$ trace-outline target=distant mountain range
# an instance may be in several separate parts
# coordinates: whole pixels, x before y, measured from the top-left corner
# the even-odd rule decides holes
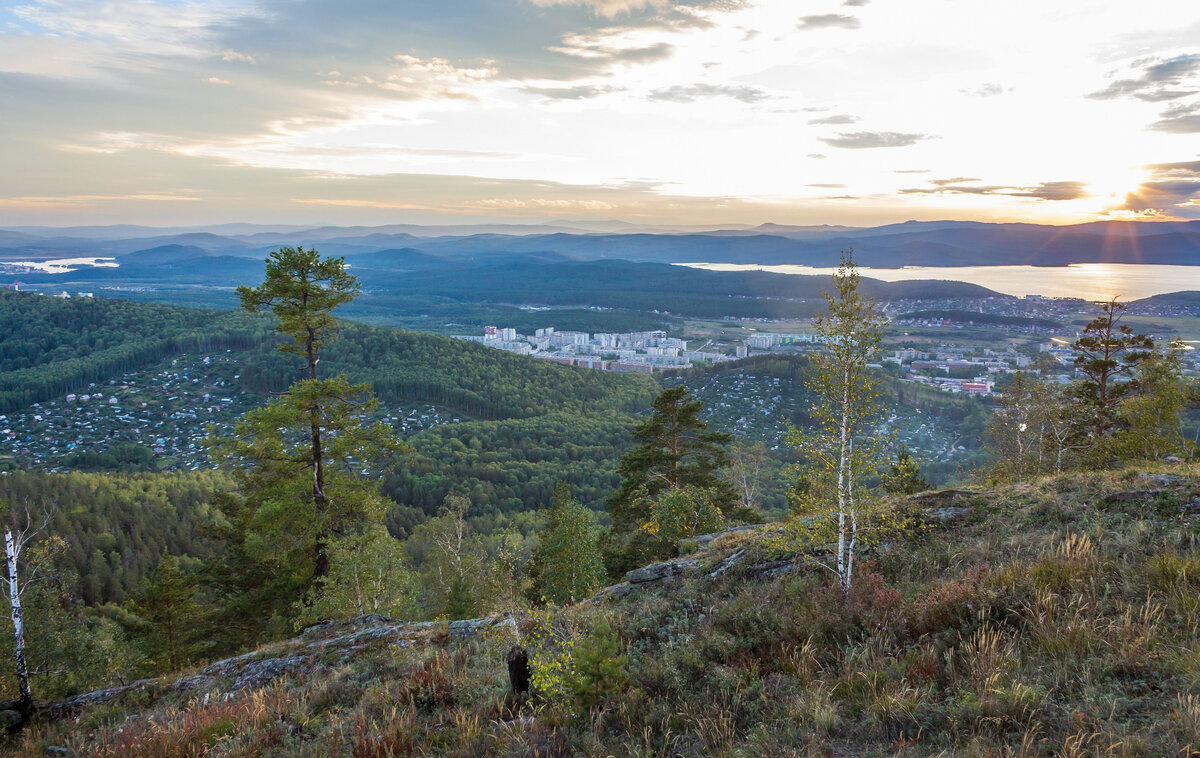
[[[338,227],[307,228],[235,224],[204,228],[158,229],[134,226],[53,228],[17,227],[0,231],[0,261],[40,260],[79,257],[114,257],[124,266],[176,266],[188,260],[213,262],[219,256],[260,260],[280,245],[316,246],[325,254],[355,257],[388,253],[393,264],[419,268],[439,260],[456,263],[476,263],[526,255],[551,260],[621,259],[634,261],[835,266],[841,249],[854,247],[857,262],[869,267],[1022,265],[1059,266],[1077,263],[1200,265],[1200,222],[1097,222],[1068,226],[951,221],[902,223],[870,228],[765,224],[746,228],[709,228],[632,225],[624,222],[560,220],[546,225],[514,225]],[[367,258],[350,262],[367,266]]]

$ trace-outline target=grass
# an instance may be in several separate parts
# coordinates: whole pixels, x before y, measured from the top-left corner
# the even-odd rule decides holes
[[[992,489],[971,501],[972,516],[953,525],[894,540],[868,557],[846,602],[819,569],[799,569],[772,580],[755,579],[745,563],[712,582],[694,576],[666,590],[644,592],[599,609],[588,603],[529,619],[521,626],[526,645],[539,627],[560,630],[537,638],[561,646],[565,634],[583,646],[597,612],[609,614],[628,660],[620,693],[595,709],[583,708],[569,696],[518,698],[509,693],[502,655],[514,638],[504,630],[459,643],[437,636],[408,649],[374,643],[347,660],[329,660],[256,692],[167,695],[152,703],[106,706],[73,720],[39,724],[10,747],[19,755],[40,755],[46,745],[65,745],[76,755],[629,756],[1200,756],[1200,517],[1181,515],[1180,506],[1200,494],[1200,468],[1171,469],[1185,478],[1154,500],[1105,503],[1106,493],[1140,488],[1140,471],[1076,474]],[[698,550],[700,566],[711,566],[738,549],[745,549],[748,563],[771,554],[752,532]]]

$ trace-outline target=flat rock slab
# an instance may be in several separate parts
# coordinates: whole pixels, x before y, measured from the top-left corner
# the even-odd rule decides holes
[[[930,519],[943,523],[950,523],[960,521],[966,519],[971,512],[969,508],[963,507],[944,507],[935,509],[928,514]]]
[[[630,584],[642,584],[659,581],[678,574],[694,569],[696,565],[695,559],[675,559],[632,570],[626,573],[625,578]]]
[[[231,690],[236,691],[250,687],[261,687],[282,675],[287,674],[305,664],[309,659],[305,656],[288,656],[284,657],[261,659],[248,664],[240,672]]]
[[[966,489],[947,489],[943,490],[934,490],[917,493],[909,496],[909,500],[924,504],[930,504],[962,498],[975,496],[981,494],[978,491]]]
[[[698,547],[706,545],[726,536],[742,532],[753,531],[759,529],[762,525],[749,524],[730,528],[719,532],[682,539],[678,541],[678,546],[682,550],[686,547],[694,546]]]

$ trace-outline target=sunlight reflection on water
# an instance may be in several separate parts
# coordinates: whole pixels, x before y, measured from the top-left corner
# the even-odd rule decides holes
[[[1002,266],[874,268],[860,267],[862,276],[890,282],[932,279],[973,283],[1005,294],[1016,295],[1035,294],[1050,297],[1077,297],[1089,300],[1108,299],[1116,295],[1126,301],[1162,294],[1187,290],[1200,290],[1200,266],[1083,263],[1062,267]],[[828,276],[837,269],[790,265],[726,264],[721,263],[685,263],[680,265],[717,271],[737,271],[758,270],[783,274]]]

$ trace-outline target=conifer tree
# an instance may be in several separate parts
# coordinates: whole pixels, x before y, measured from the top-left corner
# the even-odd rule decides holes
[[[725,448],[731,438],[729,434],[709,431],[701,415],[704,404],[690,396],[686,387],[678,386],[664,391],[653,401],[653,414],[634,428],[633,436],[638,445],[622,456],[618,469],[623,480],[607,504],[614,523],[605,550],[609,571],[620,573],[671,551],[671,545],[648,534],[643,527],[651,521],[651,510],[656,497],[669,490],[696,489],[707,490],[714,505],[726,514],[735,510],[739,498],[732,485],[717,474],[729,463]]]
[[[540,542],[533,554],[530,572],[533,578],[533,591],[537,598],[556,604],[570,604],[591,596],[601,587],[604,579],[604,569],[598,544],[593,514],[574,499],[565,483],[560,483],[547,516],[549,524],[540,536]]]
[[[1137,386],[1129,382],[1137,365],[1152,353],[1155,344],[1151,338],[1143,334],[1136,334],[1128,324],[1120,323],[1127,306],[1114,299],[1101,304],[1102,313],[1086,325],[1081,336],[1071,345],[1077,354],[1074,363],[1077,373],[1083,375],[1072,387],[1074,397],[1078,400],[1095,449],[1095,457],[1099,460],[1108,455],[1106,440],[1120,423],[1115,414],[1116,407],[1123,397]]]
[[[252,313],[269,308],[278,320],[277,331],[292,339],[280,345],[280,351],[301,355],[305,362],[306,380],[293,385],[289,392],[293,401],[291,410],[301,412],[307,423],[309,453],[306,463],[311,471],[311,497],[317,514],[323,514],[327,498],[325,476],[324,428],[322,414],[327,404],[356,390],[343,382],[319,382],[317,370],[321,350],[337,327],[331,312],[334,308],[353,299],[361,290],[358,279],[347,272],[343,258],[321,258],[315,249],[283,247],[271,254],[266,263],[265,281],[256,288],[241,286],[237,289],[243,308]],[[314,577],[321,578],[329,571],[326,550],[327,532],[318,532],[315,542]]]
[[[897,451],[896,462],[881,474],[881,484],[884,490],[890,494],[899,495],[909,495],[918,493],[929,489],[930,485],[922,476],[919,463],[913,459],[906,445],[901,445]]]
[[[591,712],[600,708],[621,690],[626,680],[625,669],[628,659],[621,651],[620,638],[607,617],[600,614],[590,635],[575,645],[573,652],[574,676],[570,682],[570,689],[576,703],[585,711]]]
[[[377,405],[368,384],[352,385],[341,375],[327,380],[317,375],[322,351],[337,330],[332,310],[356,296],[360,288],[341,258],[320,258],[317,251],[284,247],[270,254],[262,286],[238,288],[244,308],[251,311],[270,310],[278,319],[277,330],[289,338],[278,349],[303,358],[303,375],[287,391],[264,406],[244,414],[229,437],[213,441],[214,452],[232,472],[241,492],[217,499],[226,523],[216,529],[226,548],[206,566],[206,581],[221,606],[219,634],[238,645],[289,629],[297,598],[310,596],[330,572],[330,541],[367,534],[380,527],[387,505],[377,485],[396,454],[406,450],[385,424],[370,421]]]
[[[201,614],[195,598],[196,584],[195,578],[183,569],[175,556],[164,554],[139,595],[131,604],[131,610],[146,623],[138,635],[145,646],[145,651],[153,668],[161,673],[178,671],[192,659]]]

